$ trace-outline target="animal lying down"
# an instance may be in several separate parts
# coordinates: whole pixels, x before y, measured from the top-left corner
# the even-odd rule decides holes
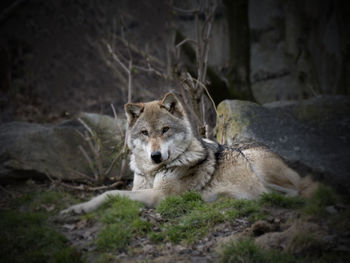
[[[128,123],[127,142],[131,152],[130,168],[134,171],[134,179],[132,191],[118,190],[107,191],[87,202],[75,205],[61,212],[65,213],[72,211],[76,213],[88,212],[98,208],[111,196],[125,196],[133,200],[139,201],[152,208],[168,196],[180,194],[187,191],[197,191],[205,201],[213,201],[219,196],[224,195],[239,199],[256,199],[262,194],[273,190],[293,196],[300,194],[306,194],[314,189],[316,185],[309,177],[301,178],[295,171],[288,167],[284,161],[265,147],[255,143],[235,145],[230,147],[208,140],[203,140],[194,135],[188,118],[183,107],[174,94],[168,92],[162,100],[143,103],[127,103],[125,107]]]

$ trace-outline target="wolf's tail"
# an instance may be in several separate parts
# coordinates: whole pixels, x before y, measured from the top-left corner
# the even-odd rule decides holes
[[[288,167],[287,168],[284,174],[295,187],[299,195],[308,198],[312,196],[314,192],[318,189],[319,183],[315,182],[311,177],[311,176],[302,177],[294,170]]]
[[[299,185],[299,189],[301,195],[307,198],[311,197],[316,191],[318,189],[319,185],[319,183],[314,181],[311,177],[312,176],[308,176],[301,178]]]

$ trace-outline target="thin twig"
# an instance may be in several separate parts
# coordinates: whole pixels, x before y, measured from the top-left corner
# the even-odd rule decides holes
[[[105,42],[106,45],[109,52],[112,56],[113,59],[118,62],[118,63],[123,69],[123,70],[129,74],[129,70],[128,67],[126,67],[124,63],[120,60],[116,53],[114,52],[109,44]]]
[[[121,181],[118,181],[110,185],[106,185],[95,187],[91,187],[84,185],[82,185],[76,186],[61,182],[59,182],[59,186],[60,185],[67,188],[75,190],[88,191],[97,191],[110,189],[120,185],[121,185],[125,184]]]
[[[179,48],[186,43],[188,43],[189,42],[194,44],[197,45],[197,41],[190,39],[185,39],[183,40],[174,47]]]
[[[85,128],[90,134],[92,137],[94,135],[93,131],[91,129],[81,118],[77,118],[77,119]]]
[[[10,14],[14,12],[14,10],[24,2],[26,1],[24,0],[19,0],[15,1],[0,14],[0,24],[7,19],[10,15]]]
[[[120,125],[119,120],[118,122],[118,117],[114,106],[112,103],[111,105],[114,116],[115,121],[118,128],[120,132],[122,137],[124,137],[124,132]]]
[[[123,151],[120,151],[117,156],[113,159],[110,165],[107,170],[106,170],[104,174],[105,174],[106,177],[110,172],[115,164],[115,163],[120,157],[121,155],[122,157]]]
[[[198,8],[189,10],[184,9],[176,7],[172,7],[172,9],[174,9],[176,11],[184,13],[189,13],[194,14],[199,12],[200,10]]]
[[[99,179],[98,178],[98,175],[89,156],[85,150],[80,144],[78,147],[87,161],[90,169],[93,172],[95,180]]]
[[[69,172],[77,175],[87,180],[88,182],[93,183],[94,181],[91,177],[81,172],[68,168],[68,170]]]
[[[139,70],[142,71],[153,73],[154,73],[159,76],[165,79],[169,79],[169,76],[155,69],[151,66],[147,66],[149,67],[147,68],[140,66],[138,66],[134,65],[134,68]]]
[[[216,115],[218,114],[215,103],[209,92],[207,88],[204,84],[200,82],[196,79],[193,80],[197,82],[198,82],[200,86],[204,89],[207,95],[211,102],[216,113]]]
[[[12,192],[8,190],[4,187],[1,185],[0,184],[0,189],[4,192],[12,197],[15,197],[15,194]]]
[[[118,36],[116,36],[116,40],[117,39],[122,42],[125,46],[129,43],[129,47],[131,51],[137,54],[138,54],[143,57],[149,57],[149,58],[152,62],[153,63],[157,64],[157,65],[162,67],[165,64],[161,60],[153,56],[152,56],[144,51],[139,49],[139,48],[134,45],[126,40],[122,35],[122,37]]]
[[[202,77],[202,72],[201,67],[202,63],[201,62],[202,58],[201,47],[202,43],[200,33],[200,29],[198,13],[195,13],[195,27],[197,43],[196,48],[197,67],[197,79],[201,79]],[[197,90],[198,90],[198,86],[196,83],[195,88]]]
[[[128,102],[129,104],[132,100],[132,92],[133,88],[132,90],[133,84],[132,73],[133,63],[132,65],[132,60],[130,60],[129,63],[128,80]]]

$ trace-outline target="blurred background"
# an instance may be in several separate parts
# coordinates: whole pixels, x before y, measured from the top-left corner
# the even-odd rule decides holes
[[[128,74],[113,57],[115,53],[123,64],[128,66],[130,61],[136,66],[132,68],[133,84],[132,101],[144,101],[157,99],[170,90],[177,91],[176,81],[168,76],[189,71],[196,78],[196,48],[192,41],[196,39],[196,18],[203,27],[206,17],[204,6],[208,1],[164,1],[150,0],[146,1],[40,0],[22,0],[12,1],[2,0],[0,6],[0,122],[19,120],[43,123],[57,121],[82,111],[101,113],[113,115],[110,104],[114,103],[117,112],[121,113],[128,98]],[[208,65],[206,83],[216,105],[224,99],[240,99],[253,101],[262,104],[278,101],[307,99],[318,95],[337,94],[349,95],[350,91],[350,6],[348,1],[319,0],[238,0],[232,1],[218,0],[208,4],[216,4],[209,44]],[[183,40],[187,40],[177,48],[174,47]]]
[[[0,262],[83,262],[187,262],[216,262],[217,245],[248,237],[249,243],[226,253],[231,261],[250,262],[350,262],[350,97],[350,0],[61,0],[0,0]],[[171,90],[184,102],[196,131],[201,135],[238,148],[237,142],[252,140],[267,146],[302,176],[308,175],[323,185],[309,200],[285,198],[279,195],[264,196],[256,202],[216,203],[204,206],[198,197],[166,203],[162,211],[183,211],[173,218],[157,210],[147,209],[125,201],[87,216],[57,217],[59,211],[108,189],[131,189],[133,176],[128,166],[124,112],[124,103],[160,99]],[[255,244],[284,254],[266,254]],[[67,238],[56,237],[56,230]],[[115,119],[111,103],[117,114]]]

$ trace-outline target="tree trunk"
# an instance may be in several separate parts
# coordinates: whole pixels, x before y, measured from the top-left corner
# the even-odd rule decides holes
[[[225,14],[228,25],[230,48],[230,59],[229,70],[227,76],[229,83],[230,89],[239,99],[250,100],[254,101],[254,99],[250,83],[250,36],[248,12],[248,0],[223,0],[225,8]]]

